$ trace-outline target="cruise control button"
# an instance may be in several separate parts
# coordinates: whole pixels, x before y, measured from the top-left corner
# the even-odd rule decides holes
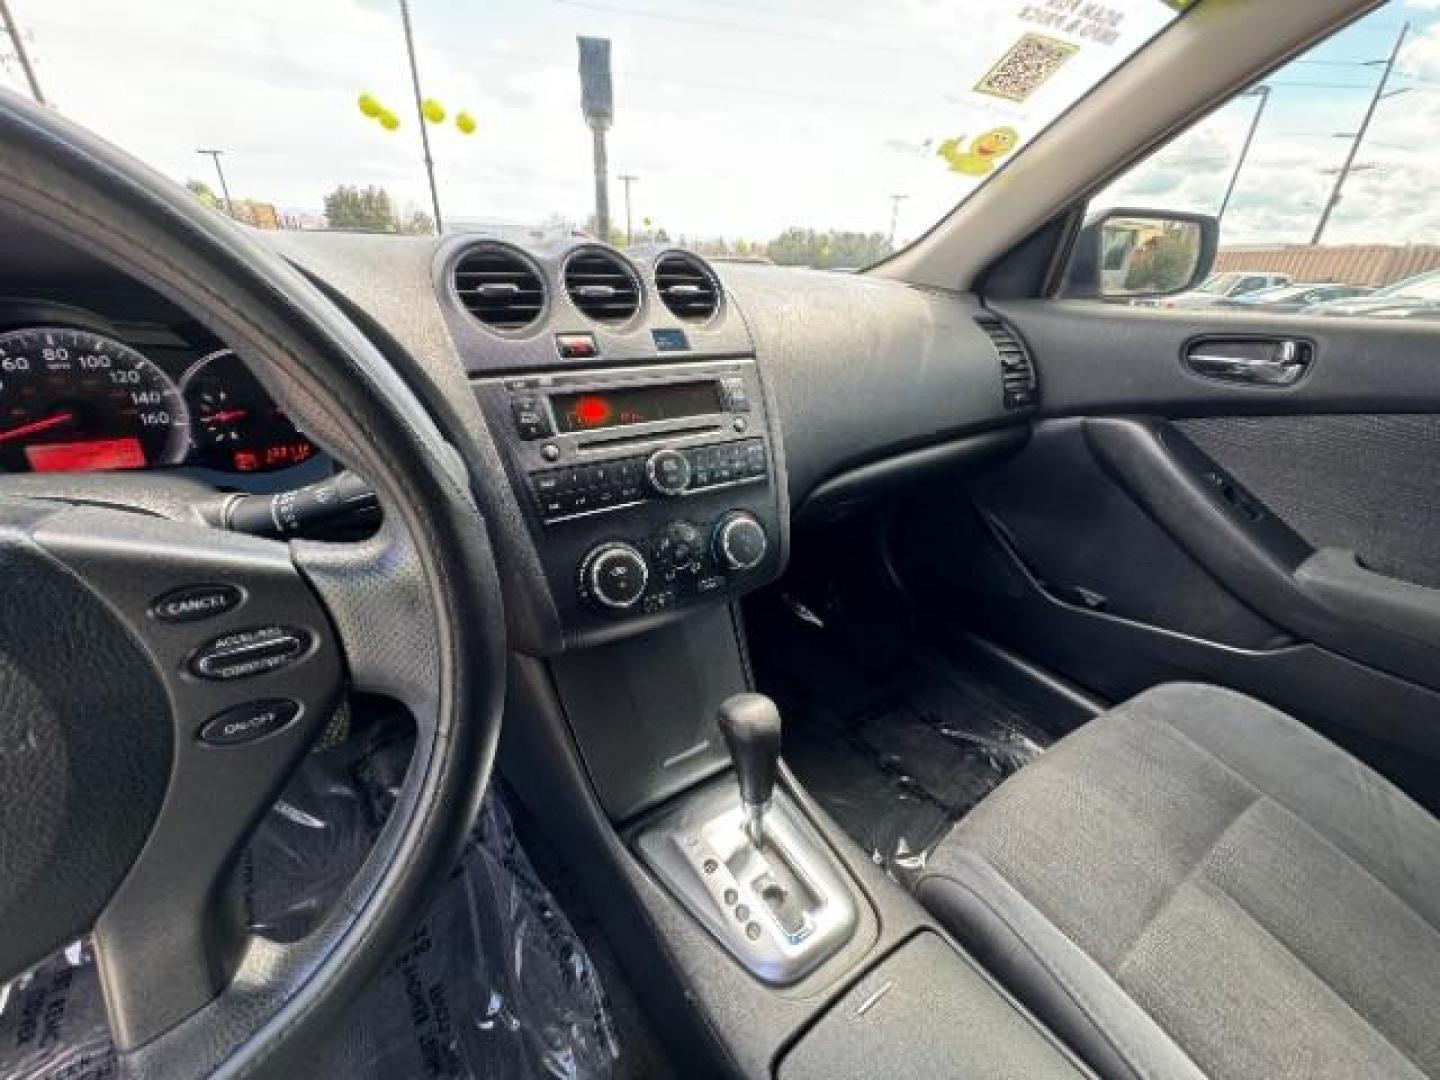
[[[300,704],[288,699],[266,699],[234,706],[219,713],[206,722],[199,731],[201,741],[217,746],[231,746],[249,742],[280,730],[292,722],[300,713]]]
[[[302,629],[273,625],[254,628],[222,636],[202,647],[191,660],[190,669],[198,677],[211,680],[224,681],[254,676],[286,666],[303,655],[310,643],[310,635]]]
[[[172,590],[153,600],[150,610],[154,618],[166,622],[192,622],[214,617],[236,608],[243,601],[243,594],[238,587],[226,584],[197,584]]]

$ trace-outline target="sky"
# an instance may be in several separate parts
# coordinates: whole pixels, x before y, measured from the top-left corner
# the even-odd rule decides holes
[[[580,114],[575,36],[611,38],[617,114],[609,138],[612,217],[624,222],[623,173],[633,174],[634,221],[649,220],[675,237],[767,240],[791,225],[888,232],[898,202],[897,239],[916,236],[987,177],[964,172],[936,151],[948,139],[959,154],[987,130],[1014,128],[1020,147],[1082,92],[1166,25],[1175,13],[1159,0],[778,0],[411,0],[424,93],[479,121],[473,136],[448,123],[429,128],[442,208],[448,220],[582,223],[593,207],[590,134]],[[214,182],[213,166],[196,148],[222,147],[231,193],[295,211],[319,211],[326,193],[341,183],[382,185],[402,208],[430,209],[414,104],[396,0],[10,0],[52,104],[175,179]],[[1381,103],[1366,146],[1326,240],[1391,242],[1440,239],[1440,176],[1426,137],[1440,122],[1440,0],[1394,2],[1272,77],[1270,98],[1225,221],[1225,242],[1307,241],[1346,146],[1334,133],[1353,130],[1381,71],[1365,62],[1385,57],[1406,19],[1413,25],[1391,86],[1408,92]],[[1105,192],[1106,202],[1215,211],[1258,100],[1242,98],[1225,107]],[[1075,47],[1020,103],[976,91],[977,81],[1026,34],[1068,41]],[[389,133],[355,107],[359,94],[372,93],[401,120]],[[1100,10],[1087,24],[1051,18],[1076,7]],[[22,86],[13,63],[0,80]]]

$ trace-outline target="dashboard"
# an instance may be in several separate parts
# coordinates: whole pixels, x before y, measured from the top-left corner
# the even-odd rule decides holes
[[[299,430],[238,355],[193,322],[143,317],[123,310],[114,318],[89,307],[0,297],[0,473],[168,469],[191,470],[236,489],[268,488],[282,479],[293,487],[327,470],[319,447]]]
[[[633,635],[773,581],[788,562],[791,522],[843,509],[936,461],[930,450],[1003,429],[1022,438],[1035,407],[1036,379],[1023,350],[973,297],[856,275],[708,261],[676,249],[622,251],[581,238],[541,246],[457,233],[440,239],[284,232],[256,234],[317,284],[364,328],[437,417],[465,461],[503,562],[509,629],[517,648],[543,655]],[[223,490],[257,494],[293,491],[333,477],[338,467],[286,416],[245,361],[195,319],[119,270],[13,222],[0,258],[0,474],[105,470],[178,472]]]

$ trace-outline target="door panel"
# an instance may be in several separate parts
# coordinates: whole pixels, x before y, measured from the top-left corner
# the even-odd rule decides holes
[[[1175,426],[1240,481],[1314,547],[1335,546],[1356,551],[1367,565],[1381,573],[1440,588],[1440,415],[1390,414],[1370,415],[1226,417],[1180,420]]]
[[[966,491],[909,507],[896,534],[901,574],[931,583],[985,629],[1103,696],[1121,698],[1164,679],[1191,678],[1219,682],[1259,696],[1333,734],[1349,732],[1352,746],[1376,762],[1375,746],[1440,759],[1440,372],[1436,326],[1294,316],[1255,316],[1223,311],[1156,311],[1074,302],[1021,301],[996,306],[1030,347],[1039,370],[1043,418],[1025,452]],[[1305,372],[1289,386],[1253,384],[1197,375],[1185,362],[1192,343],[1206,339],[1296,339],[1312,347]]]

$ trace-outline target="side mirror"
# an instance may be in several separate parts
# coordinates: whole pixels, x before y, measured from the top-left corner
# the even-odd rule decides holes
[[[1089,216],[1078,233],[1060,295],[1066,298],[1133,300],[1171,295],[1194,288],[1210,274],[1218,244],[1218,219],[1208,214],[1123,208],[1110,208]]]

